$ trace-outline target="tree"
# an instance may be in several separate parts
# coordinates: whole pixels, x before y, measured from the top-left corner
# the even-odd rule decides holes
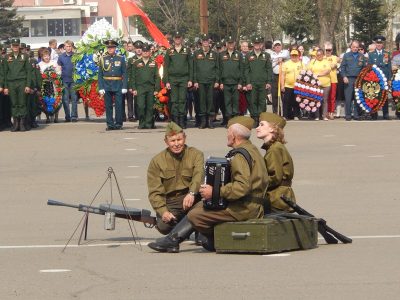
[[[384,14],[383,5],[382,0],[353,0],[353,10],[352,19],[354,26],[354,38],[359,40],[367,45],[371,43],[374,37],[379,34],[382,34],[386,27],[388,23],[387,15]]]
[[[319,45],[322,46],[326,41],[330,41],[334,43],[335,35],[337,28],[339,18],[342,12],[343,6],[345,0],[316,0],[317,6],[318,18],[320,34],[319,37]]]
[[[319,28],[318,20],[314,17],[317,13],[315,1],[313,0],[296,1],[286,0],[284,4],[283,12],[280,19],[280,24],[283,31],[293,39],[294,39],[296,43],[304,43],[308,44],[313,42],[314,38],[319,35]]]
[[[12,7],[15,0],[0,0],[0,40],[4,40],[13,37],[19,37],[21,34],[23,17],[18,17],[16,12],[16,8]]]

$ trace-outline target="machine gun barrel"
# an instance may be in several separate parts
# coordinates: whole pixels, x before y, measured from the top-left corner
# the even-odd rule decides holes
[[[47,204],[48,205],[58,206],[62,206],[74,208],[79,209],[79,205],[75,205],[62,202],[50,199],[48,199]]]

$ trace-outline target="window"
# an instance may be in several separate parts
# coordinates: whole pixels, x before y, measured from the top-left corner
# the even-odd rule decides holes
[[[49,20],[48,21],[48,36],[63,36],[64,34],[64,32],[63,19],[51,19]]]
[[[80,19],[64,19],[64,22],[65,36],[80,36]]]
[[[102,16],[100,17],[90,17],[90,24],[92,24],[97,21],[103,19],[107,20],[106,21],[112,25],[112,19],[113,21],[112,17],[106,17]]]
[[[46,25],[46,20],[32,20],[31,23],[31,36],[34,37],[43,37],[47,36]]]

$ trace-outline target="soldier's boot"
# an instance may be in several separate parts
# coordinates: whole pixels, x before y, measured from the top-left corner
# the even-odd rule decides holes
[[[180,126],[184,129],[188,128],[187,127],[186,121],[186,117],[185,116],[181,116],[183,117],[180,117]]]
[[[27,128],[25,122],[25,117],[22,117],[18,120],[20,120],[19,125],[21,133],[22,132],[28,131],[27,130]]]
[[[13,120],[13,126],[11,130],[13,132],[19,131],[20,127],[19,121],[20,123],[20,118],[18,117],[14,117]]]
[[[254,121],[254,123],[253,128],[257,128],[258,126],[258,122],[259,124],[258,119],[257,117],[252,117]]]
[[[201,129],[205,129],[207,124],[206,125],[207,121],[207,117],[201,116],[200,119],[200,124],[199,128]]]
[[[208,122],[208,128],[213,129],[215,128],[213,124],[214,117],[209,117]]]
[[[194,231],[192,224],[191,224],[188,219],[186,215],[173,229],[168,235],[162,238],[156,239],[156,241],[148,244],[148,248],[149,247],[154,250],[159,252],[178,253],[179,251],[179,244],[190,236]]]

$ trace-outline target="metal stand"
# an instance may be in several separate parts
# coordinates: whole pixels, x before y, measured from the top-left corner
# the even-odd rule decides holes
[[[137,236],[137,232],[133,221],[127,210],[127,206],[125,201],[122,195],[115,173],[110,166],[107,171],[107,177],[97,192],[88,206],[92,207],[93,204],[98,195],[108,181],[110,185],[110,197],[111,201],[108,204],[110,208],[113,202],[113,190],[112,179],[113,177],[117,188],[120,200],[125,212],[126,216],[130,216],[127,219],[130,230],[134,243],[137,244],[136,240],[135,235]],[[73,232],[62,251],[63,253],[67,247],[81,224],[82,224],[80,235],[78,241],[78,245],[81,245],[82,237],[84,233],[84,239],[86,242],[87,237],[89,213],[90,212],[86,211]],[[138,243],[139,245],[141,251],[143,249],[140,242],[138,239]]]

